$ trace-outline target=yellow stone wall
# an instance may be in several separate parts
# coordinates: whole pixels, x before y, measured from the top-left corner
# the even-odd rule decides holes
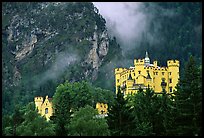
[[[97,109],[99,114],[107,114],[108,112],[108,105],[104,103],[97,103],[96,105],[96,109]]]
[[[35,97],[34,99],[36,108],[37,108],[39,114],[42,114],[40,115],[45,116],[45,117],[48,121],[50,119],[50,115],[51,117],[53,113],[52,102],[50,101],[49,100],[47,95],[45,99],[43,102],[43,97]]]
[[[162,83],[162,78],[164,78],[167,85],[165,89],[167,93],[171,93],[175,90],[175,87],[178,82],[179,76],[179,61],[177,60],[168,60],[167,63],[167,67],[160,67],[157,65],[157,61],[154,61],[153,64],[146,65],[144,59],[135,59],[134,62],[134,67],[130,67],[129,69],[123,68],[116,68],[115,71],[115,82],[116,94],[117,92],[118,86],[120,86],[122,91],[125,95],[128,94],[135,93],[137,92],[139,87],[142,87],[144,91],[148,86],[153,89],[156,93],[160,93],[162,92],[161,81]],[[148,71],[151,78],[152,79],[147,79],[148,72],[147,74]],[[128,80],[129,75],[131,75],[132,80]],[[172,88],[172,91],[170,92],[170,88]],[[171,78],[171,83],[170,81]]]
[[[38,113],[42,116],[46,116],[44,117],[48,120],[50,120],[50,116],[54,115],[53,114],[53,110],[54,111],[52,106],[52,102],[48,100],[50,99],[48,97],[47,95],[45,99],[43,102],[43,97],[35,97],[34,99],[35,105],[38,111]],[[97,109],[99,114],[107,114],[108,112],[108,105],[104,103],[97,103],[96,105],[96,109]],[[47,109],[47,114],[46,112]]]

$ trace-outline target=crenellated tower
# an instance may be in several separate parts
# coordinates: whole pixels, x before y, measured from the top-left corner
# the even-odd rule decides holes
[[[175,89],[176,91],[175,86],[177,85],[179,77],[179,61],[177,60],[169,60],[167,61],[168,73],[168,81],[169,87],[168,85],[169,89],[169,92],[173,92]]]
[[[43,97],[35,97],[34,99],[35,105],[38,111],[38,113],[41,113],[42,111],[41,107],[43,103]]]

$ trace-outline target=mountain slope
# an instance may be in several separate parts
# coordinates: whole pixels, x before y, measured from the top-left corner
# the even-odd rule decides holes
[[[3,110],[6,112],[13,108],[11,107],[16,104],[23,104],[33,100],[33,97],[39,95],[43,96],[47,95],[52,96],[55,91],[57,85],[67,80],[71,82],[86,80],[103,88],[113,89],[113,78],[114,74],[113,69],[116,63],[111,63],[112,60],[120,59],[121,55],[121,50],[115,39],[110,38],[108,35],[104,20],[92,3],[74,3],[76,2],[68,3],[59,2],[51,3],[42,2],[44,3],[31,2],[27,3],[15,2],[4,2],[2,8],[2,22],[3,58],[2,63],[3,69],[2,73],[3,89]],[[108,72],[112,77],[109,80],[107,84],[103,84],[104,78],[109,78]],[[110,73],[106,68],[110,63],[112,66],[112,70]]]

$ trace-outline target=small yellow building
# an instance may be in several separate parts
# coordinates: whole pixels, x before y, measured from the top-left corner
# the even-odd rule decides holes
[[[97,109],[99,114],[107,114],[108,112],[108,105],[104,103],[97,103],[96,105],[96,109]]]
[[[172,92],[176,89],[175,86],[177,85],[179,77],[179,61],[177,60],[168,60],[167,63],[167,67],[161,67],[157,65],[157,61],[154,61],[152,65],[150,62],[147,51],[144,59],[135,59],[134,62],[134,67],[126,68],[116,68],[115,71],[115,80],[116,94],[118,90],[119,85],[121,89],[124,94],[124,95],[136,93],[140,87],[144,90],[148,87],[152,89],[157,93],[161,93],[163,89],[169,94],[174,93]]]
[[[44,97],[35,97],[34,99],[35,105],[39,114],[42,116],[46,116],[44,117],[48,120],[50,120],[50,116],[54,115],[53,114],[54,109],[53,111],[52,100],[52,98],[48,98],[48,97],[47,95],[44,101],[43,98]],[[104,103],[97,103],[96,105],[96,109],[97,109],[99,114],[106,115],[108,112],[108,105]]]
[[[47,95],[45,99],[43,102],[43,97],[35,97],[34,99],[35,105],[39,114],[42,114],[40,115],[45,116],[45,117],[48,121],[50,118],[51,115],[52,117],[53,111],[52,102],[52,98],[48,98],[48,97]]]

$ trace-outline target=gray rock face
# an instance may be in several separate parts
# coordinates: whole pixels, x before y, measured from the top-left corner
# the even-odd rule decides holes
[[[95,70],[99,70],[98,69],[101,64],[103,60],[103,57],[107,55],[109,46],[109,40],[108,35],[106,29],[102,34],[98,34],[95,30],[93,37],[92,44],[93,45],[92,48],[89,53],[88,56],[87,62],[90,64],[92,64],[92,68]],[[94,28],[97,29],[97,26]]]
[[[96,80],[98,76],[100,68],[105,63],[104,60],[109,51],[109,43],[110,39],[107,32],[103,19],[95,9],[91,9],[91,4],[84,4],[84,8],[80,8],[77,3],[59,3],[43,3],[23,5],[20,7],[11,8],[13,4],[7,4],[8,8],[4,8],[2,15],[8,20],[4,22],[4,36],[5,44],[12,56],[12,65],[14,65],[11,72],[13,81],[21,79],[14,79],[17,78],[27,79],[30,74],[28,72],[32,71],[32,75],[37,78],[43,72],[49,69],[56,62],[56,58],[63,52],[70,54],[77,53],[81,63],[74,65],[73,69],[68,67],[64,72],[67,80],[80,80],[86,78],[92,81]],[[69,74],[69,70],[73,70],[74,73]],[[29,8],[30,12],[23,12]]]
[[[32,52],[35,46],[34,44],[37,43],[37,36],[35,35],[30,34],[32,35],[30,36],[28,41],[24,41],[22,45],[23,45],[21,50],[17,51],[16,54],[15,58],[18,62],[19,61],[24,58]]]

